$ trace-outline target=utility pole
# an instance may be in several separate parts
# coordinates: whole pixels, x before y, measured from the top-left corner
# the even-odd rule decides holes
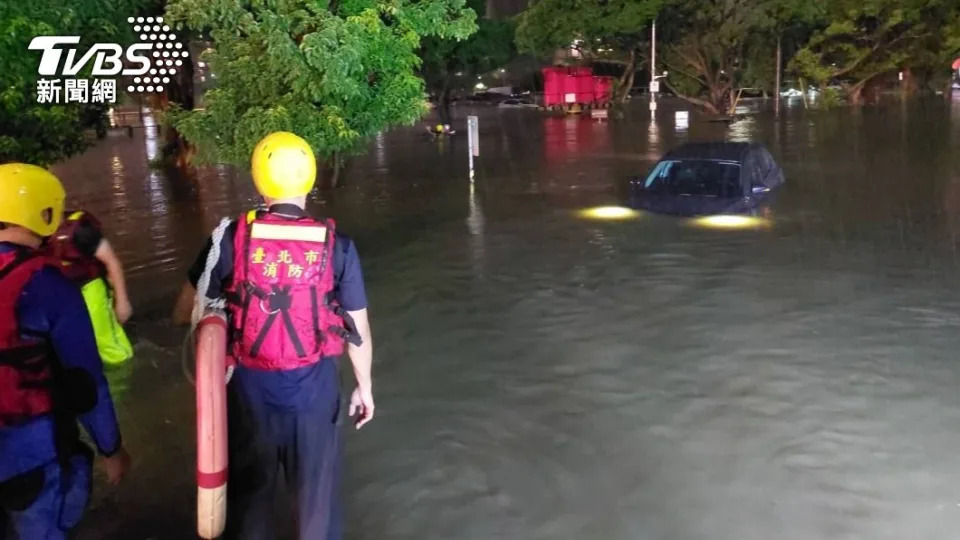
[[[774,94],[775,104],[775,115],[778,119],[780,115],[780,102],[781,98],[780,94],[781,88],[782,58],[782,50],[781,46],[782,36],[778,33],[777,39],[776,58],[776,69]]]

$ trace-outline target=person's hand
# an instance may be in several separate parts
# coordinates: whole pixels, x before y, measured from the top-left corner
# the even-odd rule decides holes
[[[131,457],[123,447],[112,456],[103,458],[104,466],[106,471],[108,482],[113,485],[118,485],[129,471],[131,464]]]
[[[125,324],[130,318],[133,312],[133,308],[128,299],[116,297],[114,305],[116,316],[120,324]]]
[[[369,387],[365,388],[357,387],[351,396],[349,410],[349,416],[353,417],[356,413],[357,417],[355,421],[356,429],[360,429],[367,423],[373,419],[375,407],[372,391]]]

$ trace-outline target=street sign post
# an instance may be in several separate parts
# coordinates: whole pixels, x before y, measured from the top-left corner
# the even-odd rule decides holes
[[[468,148],[469,170],[470,181],[473,182],[475,177],[474,168],[474,158],[479,156],[478,116],[468,116]]]

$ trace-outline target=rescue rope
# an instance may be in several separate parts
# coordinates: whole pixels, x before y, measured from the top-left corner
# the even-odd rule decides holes
[[[209,289],[210,277],[214,268],[219,261],[221,241],[231,221],[224,217],[211,235],[211,247],[208,253],[205,266],[197,284],[197,292],[191,319],[191,329],[195,329],[208,309],[214,309],[225,310],[226,304],[224,298],[210,299],[207,295]]]
[[[200,321],[207,312],[213,310],[226,311],[226,302],[224,298],[211,299],[207,296],[212,272],[219,260],[221,242],[230,223],[229,219],[223,218],[211,235],[211,246],[207,256],[203,272],[198,280],[192,313],[190,330],[184,340],[182,348],[182,367],[185,376],[190,383],[195,385],[195,380],[189,365],[189,357],[195,354],[195,332]],[[233,373],[233,365],[227,369],[226,381],[229,382]]]

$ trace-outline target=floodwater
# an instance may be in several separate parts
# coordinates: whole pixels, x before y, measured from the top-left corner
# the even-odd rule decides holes
[[[898,102],[878,108],[814,113],[790,106],[778,124],[769,111],[748,109],[748,118],[728,128],[692,115],[688,123],[675,121],[676,103],[664,101],[653,124],[642,102],[624,120],[602,124],[576,118],[546,118],[533,111],[479,110],[481,137],[475,189],[469,188],[465,136],[439,142],[426,139],[421,126],[383,134],[348,169],[347,186],[315,196],[315,209],[333,215],[356,240],[364,262],[376,342],[375,379],[378,418],[361,432],[346,430],[345,510],[348,539],[700,540],[955,539],[960,535],[960,298],[955,294],[960,224],[960,101]],[[179,347],[183,332],[170,326],[167,313],[189,263],[219,218],[237,214],[254,200],[247,176],[220,168],[191,179],[169,178],[146,165],[159,148],[150,126],[130,138],[114,135],[86,154],[58,167],[74,202],[100,215],[127,265],[137,313],[131,329],[138,356],[129,366],[111,372],[124,435],[136,463],[127,483],[115,490],[98,483],[95,502],[79,534],[80,539],[179,539],[194,537],[193,389],[181,374]],[[781,162],[788,182],[771,208],[765,229],[705,229],[669,217],[646,215],[627,221],[590,221],[577,216],[578,208],[622,204],[629,175],[645,173],[662,152],[681,141],[722,139],[763,141]]]

